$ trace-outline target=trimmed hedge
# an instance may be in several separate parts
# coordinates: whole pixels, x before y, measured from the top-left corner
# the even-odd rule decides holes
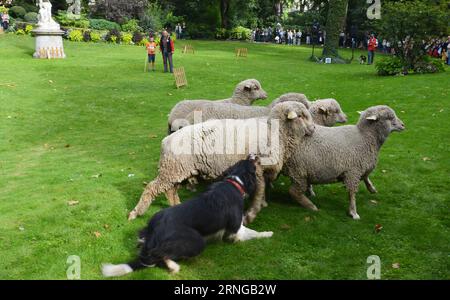
[[[91,19],[89,20],[90,24],[90,28],[92,29],[99,30],[114,30],[114,29],[119,31],[121,30],[121,26],[117,23],[113,22],[103,19]]]

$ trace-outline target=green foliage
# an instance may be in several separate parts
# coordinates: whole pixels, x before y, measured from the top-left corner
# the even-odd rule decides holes
[[[402,62],[398,57],[392,56],[386,56],[376,61],[376,63],[375,63],[377,71],[379,75],[384,76],[397,75],[402,73],[404,69]]]
[[[391,42],[391,44],[395,51],[395,55],[399,57],[405,69],[409,70],[414,69],[417,64],[421,65],[426,54],[422,42],[436,37],[440,37],[447,34],[448,26],[448,20],[450,16],[449,10],[444,10],[435,4],[418,0],[412,1],[390,2],[383,3],[382,10],[382,18],[378,23],[382,36]],[[422,66],[418,70],[428,69]]]
[[[9,14],[14,18],[19,18],[23,19],[26,13],[26,10],[21,6],[14,6],[9,9]]]
[[[38,12],[38,7],[35,5],[36,1],[32,0],[13,0],[13,4],[16,6],[20,6],[24,8],[26,11],[27,12]],[[55,8],[55,1],[52,1],[53,6],[54,4],[53,8]]]
[[[26,33],[24,29],[17,29],[19,30],[15,31],[15,34],[20,35],[25,35]]]
[[[144,38],[139,42],[136,44],[139,46],[144,46],[150,41],[146,38]]]
[[[89,20],[90,24],[90,28],[92,29],[99,30],[113,30],[111,29],[121,30],[121,28],[119,24],[114,22],[103,19],[91,19]]]
[[[116,29],[113,29],[109,31],[105,37],[105,40],[112,43],[120,43],[121,41],[122,35],[120,31]]]
[[[93,42],[97,42],[101,41],[101,34],[97,32],[91,31],[90,34],[90,40]]]
[[[133,44],[132,40],[133,36],[131,33],[126,32],[122,34],[122,43],[129,45],[129,44]]]
[[[37,23],[38,19],[38,14],[35,12],[29,12],[25,14],[24,19],[26,22],[33,23]]]
[[[78,42],[83,41],[83,34],[81,30],[75,29],[76,30],[71,30],[68,36],[68,38],[71,42],[72,41]]]
[[[91,40],[91,31],[87,30],[83,32],[83,41],[86,42],[90,42]]]
[[[143,29],[147,31],[151,31],[155,32],[159,30],[163,27],[162,22],[162,18],[163,12],[160,6],[156,3],[150,3],[147,8],[141,20],[141,25]]]
[[[239,27],[234,28],[231,30],[229,35],[231,39],[240,40],[249,40],[251,37],[251,29],[246,28],[241,26],[237,26]]]
[[[142,28],[139,26],[138,22],[139,21],[135,19],[131,19],[126,23],[122,25],[122,30],[126,32],[131,32],[142,31]]]
[[[143,38],[144,40],[144,35],[140,32],[137,31],[133,33],[133,35],[132,40],[134,44],[139,44],[142,40]]]
[[[29,24],[28,23],[25,27],[25,29],[24,29],[26,34],[30,34],[33,29],[33,26]]]
[[[7,13],[8,13],[9,9],[7,8],[3,5],[1,5],[0,8],[0,14]]]
[[[414,73],[420,74],[433,73],[445,72],[445,67],[443,61],[439,59],[434,59],[427,56],[425,58],[419,61],[414,65],[413,69]]]
[[[90,27],[90,23],[88,19],[83,15],[78,19],[73,18],[72,16],[67,14],[66,12],[62,12],[60,11],[56,17],[55,15],[55,18],[62,26],[80,28],[86,29]]]

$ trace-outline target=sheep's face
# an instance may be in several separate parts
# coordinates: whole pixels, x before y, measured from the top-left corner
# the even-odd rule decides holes
[[[303,104],[296,102],[284,102],[277,105],[272,109],[270,117],[274,119],[279,119],[281,123],[280,126],[285,128],[288,132],[287,133],[288,135],[299,136],[312,135],[315,130],[315,125],[311,115],[309,111]]]
[[[336,100],[332,99],[327,99],[325,100],[318,100],[315,105],[318,105],[318,109],[315,111],[314,118],[316,124],[324,126],[331,127],[338,123],[347,123],[347,116],[342,110],[339,104]]]
[[[173,121],[171,125],[170,123],[170,130],[169,134],[171,134],[183,128],[184,127],[191,125],[189,121],[186,119],[177,119]]]
[[[361,117],[360,122],[367,122],[371,126],[376,128],[379,132],[383,133],[387,136],[390,133],[394,131],[403,131],[405,128],[403,121],[398,118],[394,110],[387,106],[376,106],[368,109],[362,113]]]
[[[237,87],[235,91],[235,95],[240,95],[238,96],[242,99],[247,99],[251,102],[248,103],[250,106],[252,102],[256,100],[262,99],[266,99],[267,97],[267,93],[262,89],[261,85],[258,80],[252,79],[251,80],[247,80],[240,83]]]

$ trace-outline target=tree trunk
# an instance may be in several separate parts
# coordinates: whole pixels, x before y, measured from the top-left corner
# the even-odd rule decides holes
[[[230,0],[221,0],[220,3],[221,22],[222,28],[224,28],[228,29],[229,25],[229,21],[228,16],[229,12]]]
[[[331,57],[333,62],[342,63],[345,61],[338,55],[339,39],[339,35],[344,26],[347,14],[348,6],[348,0],[330,0],[329,5],[328,14],[326,24],[326,37],[323,52],[323,57]]]

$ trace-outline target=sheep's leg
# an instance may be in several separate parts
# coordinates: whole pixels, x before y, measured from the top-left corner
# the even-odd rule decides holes
[[[259,212],[261,211],[262,207],[266,207],[268,205],[266,201],[265,200],[265,180],[263,174],[257,174],[256,179],[256,189],[250,206],[246,213],[245,217],[244,218],[244,224],[248,224],[254,221],[254,220]]]
[[[196,177],[192,177],[188,179],[188,184],[186,186],[187,189],[192,192],[196,192],[197,191],[195,186],[199,184],[199,183]]]
[[[146,187],[138,203],[134,209],[129,213],[128,220],[134,220],[137,216],[141,216],[145,213],[152,202],[156,196],[164,192],[173,187],[173,183],[167,183],[163,184],[159,179],[155,179],[155,180],[149,183]]]
[[[361,218],[360,217],[357,212],[356,205],[356,194],[358,190],[359,184],[359,180],[352,178],[347,178],[343,181],[349,194],[349,214],[354,220],[358,220]]]
[[[313,211],[318,211],[318,209],[304,194],[304,192],[308,189],[308,185],[305,179],[304,181],[298,182],[293,183],[289,190],[289,193],[291,196],[293,198],[302,206]]]
[[[373,194],[377,193],[377,191],[375,187],[367,175],[364,179],[364,182],[368,191]]]
[[[169,189],[166,193],[166,196],[169,202],[170,206],[174,206],[179,204],[181,203],[180,200],[179,196],[177,192],[179,188],[179,185],[175,185],[174,187]]]
[[[313,187],[310,183],[308,186],[308,192],[311,197],[315,197],[316,195],[313,189]]]

